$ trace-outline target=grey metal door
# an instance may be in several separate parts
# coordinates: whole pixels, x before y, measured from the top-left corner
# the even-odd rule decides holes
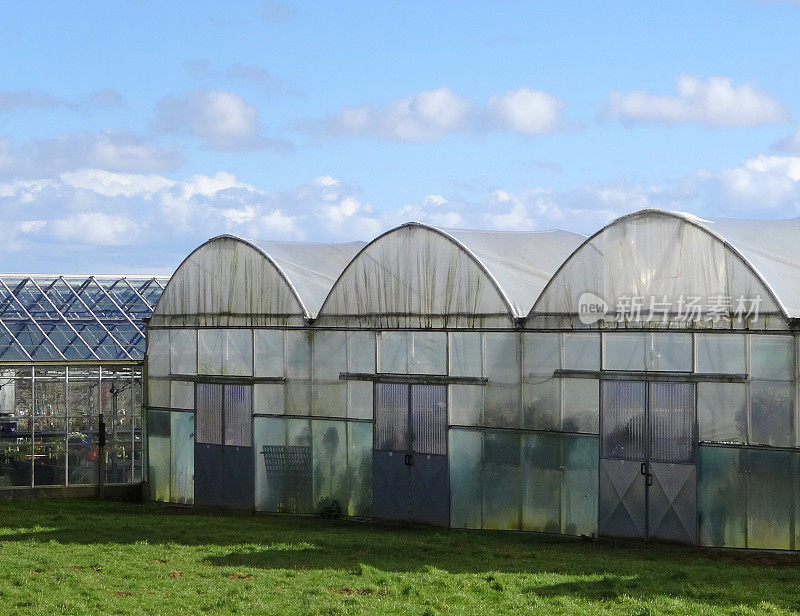
[[[238,509],[252,509],[254,501],[254,467],[251,430],[252,404],[252,387],[233,384],[200,383],[196,387],[194,496],[197,504]]]
[[[599,485],[599,533],[604,536],[643,539],[651,538],[686,543],[696,543],[695,405],[693,384],[677,382],[613,381],[602,381],[601,450]]]
[[[375,383],[375,417],[373,463],[373,515],[382,519],[447,526],[449,522],[449,478],[447,454],[447,423],[446,386]]]

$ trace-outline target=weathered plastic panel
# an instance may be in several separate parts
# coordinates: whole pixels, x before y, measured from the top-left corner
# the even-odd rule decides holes
[[[656,306],[654,318],[646,322],[647,327],[712,326],[676,316],[680,299],[696,298],[703,307],[710,305],[720,296],[732,298],[735,307],[737,297],[761,298],[758,321],[724,318],[715,327],[744,327],[768,329],[785,327],[785,317],[771,290],[749,263],[732,248],[702,225],[682,215],[666,212],[647,210],[617,220],[599,232],[577,250],[553,277],[536,302],[527,320],[527,327],[541,328],[564,326],[588,327],[577,318],[579,299],[583,293],[592,293],[606,301],[609,315],[600,323],[605,327],[625,326],[615,320],[618,302],[627,297],[644,297],[647,303],[640,319],[628,319],[628,324],[645,322],[645,316],[650,313],[649,298],[668,303],[673,309],[667,317]],[[786,260],[785,276],[795,276],[799,266],[796,257]],[[790,284],[789,298],[794,301],[794,287],[800,287],[796,282]],[[769,269],[771,284],[779,270]],[[760,243],[768,250],[769,236]]]

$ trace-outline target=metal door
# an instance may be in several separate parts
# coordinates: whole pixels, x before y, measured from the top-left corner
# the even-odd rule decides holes
[[[696,475],[694,461],[696,434],[695,421],[694,384],[681,382],[602,381],[601,449],[599,488],[599,532],[603,536],[643,539],[654,538],[685,543],[696,543]]]
[[[194,493],[197,504],[238,509],[252,509],[254,505],[254,466],[252,442],[252,390],[250,386],[227,384],[197,384],[196,396],[195,461]]]
[[[375,383],[376,406],[373,460],[373,513],[377,518],[445,526],[449,524],[449,477],[447,453],[447,421],[446,386]]]

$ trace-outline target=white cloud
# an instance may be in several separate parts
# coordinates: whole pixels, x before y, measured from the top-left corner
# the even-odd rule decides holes
[[[358,189],[330,175],[322,175],[287,190],[272,190],[239,181],[233,174],[195,175],[176,182],[154,174],[129,174],[90,169],[64,173],[54,178],[0,182],[0,208],[5,218],[0,230],[0,249],[7,269],[32,269],[31,263],[42,263],[38,269],[63,270],[63,263],[86,263],[79,268],[101,271],[141,268],[153,263],[159,270],[175,265],[206,238],[225,232],[258,239],[321,241],[367,240],[394,225],[414,219],[445,227],[518,230],[561,228],[590,233],[614,217],[639,209],[652,207],[691,212],[711,219],[724,216],[747,217],[758,211],[777,218],[800,215],[800,157],[758,155],[725,170],[700,170],[679,178],[658,183],[634,182],[621,178],[560,190],[537,186],[517,191],[495,189],[466,198],[459,195],[428,194],[411,203],[400,203],[377,209],[364,200]],[[123,269],[113,263],[127,263]]]
[[[85,168],[101,168],[109,171],[132,172],[170,171],[182,163],[182,157],[174,148],[152,145],[131,134],[123,132],[106,131],[98,133],[77,133],[60,135],[49,139],[34,139],[20,143],[9,137],[0,137],[0,178],[41,178]]]
[[[554,132],[560,128],[561,121],[561,114],[564,104],[561,100],[545,92],[523,88],[491,97],[488,104],[489,114],[496,124],[510,131],[531,135]]]
[[[458,94],[446,86],[398,99],[383,106],[367,105],[344,108],[336,114],[323,120],[308,124],[307,128],[318,135],[345,136],[372,136],[398,142],[436,142],[449,135],[460,133],[485,133],[494,129],[530,135],[554,132],[561,128],[564,103],[549,93],[523,88],[491,97],[486,105],[480,105],[469,98]]]
[[[157,105],[153,126],[156,130],[167,133],[188,134],[203,139],[206,147],[213,150],[226,151],[252,150],[279,147],[286,147],[287,144],[264,137],[259,122],[257,108],[231,92],[216,90],[197,89],[177,95],[166,96]]]
[[[124,215],[115,215],[95,211],[93,212],[85,212],[59,219],[54,220],[52,224],[53,233],[56,239],[66,242],[92,245],[97,246],[115,246],[135,244],[142,229],[134,220]]]
[[[784,122],[790,117],[784,106],[769,95],[750,84],[734,85],[731,79],[723,77],[711,77],[704,81],[694,76],[681,76],[676,83],[677,95],[673,96],[647,93],[642,91],[630,92],[613,91],[609,95],[605,106],[601,111],[601,115],[615,119],[627,124],[647,123],[660,124],[696,123],[714,127],[731,127],[754,126]]]

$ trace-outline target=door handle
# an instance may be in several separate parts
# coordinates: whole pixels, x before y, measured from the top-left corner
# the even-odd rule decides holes
[[[412,454],[406,454],[405,457],[405,465],[410,466],[414,465],[413,464],[413,458]]]
[[[640,474],[645,477],[645,482],[648,487],[653,485],[653,474],[649,472],[648,467],[648,462],[642,462],[640,468]]]

